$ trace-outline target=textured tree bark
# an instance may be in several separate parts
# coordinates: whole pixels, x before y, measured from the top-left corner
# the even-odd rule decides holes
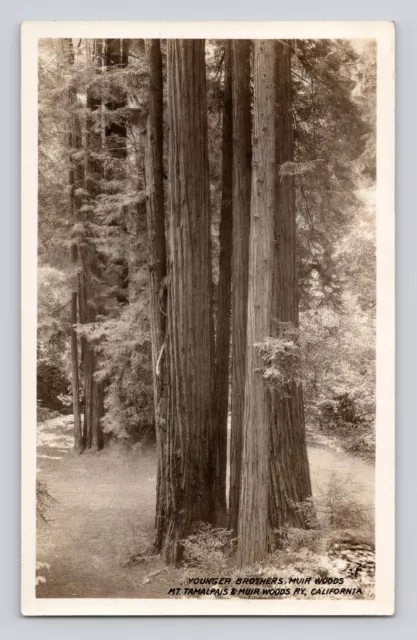
[[[166,441],[165,388],[165,360],[164,356],[166,324],[166,252],[163,171],[163,87],[161,51],[159,39],[145,40],[145,44],[149,73],[148,112],[145,158],[145,169],[147,221],[150,295],[150,312],[153,382],[158,463],[157,470],[157,486],[154,547],[161,551],[166,513]]]
[[[224,61],[225,66],[222,143],[222,189],[221,212],[219,240],[220,248],[217,317],[215,388],[214,400],[215,404],[214,432],[214,462],[213,466],[214,476],[213,488],[214,494],[214,519],[216,524],[224,526],[226,521],[226,479],[227,457],[227,434],[229,383],[231,284],[232,234],[232,172],[233,168],[232,89],[231,42],[226,41]]]
[[[312,494],[306,442],[302,386],[293,382],[285,389],[272,391],[270,396],[271,406],[270,441],[270,477],[269,514],[270,526],[273,531],[285,527],[308,528],[309,522],[305,517],[305,511],[295,508],[294,503],[302,503],[311,498]],[[299,328],[298,294],[296,260],[296,221],[293,176],[284,175],[277,179],[276,190],[276,208],[273,250],[273,277],[271,317],[281,323],[289,323],[295,328]],[[281,167],[286,161],[294,161],[291,83],[291,51],[288,45],[277,42],[275,55],[276,79],[276,102],[280,108],[275,111],[276,122],[275,129],[277,133],[275,153],[277,166]],[[274,542],[280,544],[279,535]]]
[[[254,46],[254,112],[253,171],[249,262],[246,375],[245,382],[245,402],[243,428],[242,472],[239,512],[239,523],[238,562],[241,567],[260,560],[267,554],[269,533],[268,518],[268,457],[270,409],[262,374],[263,361],[254,345],[269,335],[272,285],[272,238],[274,230],[276,169],[274,165],[275,159],[275,130],[274,111],[277,107],[275,97],[274,41],[256,40]]]
[[[268,336],[276,336],[277,323],[286,322],[298,326],[298,304],[295,259],[295,213],[292,178],[279,173],[282,163],[293,158],[291,103],[290,48],[283,43],[272,41],[255,41],[254,76],[254,147],[250,247],[247,368],[243,453],[243,472],[239,521],[239,564],[243,566],[263,558],[271,547],[278,542],[275,530],[282,526],[306,526],[304,519],[298,514],[291,501],[302,502],[311,496],[309,469],[306,447],[301,389],[293,382],[285,389],[268,390],[265,386],[262,374],[265,366],[255,345]]]
[[[167,378],[166,502],[167,508],[162,549],[166,560],[170,564],[180,561],[182,554],[181,540],[194,531],[201,522],[208,522],[212,513],[212,496],[210,463],[212,452],[212,377],[214,362],[213,343],[210,218],[207,137],[206,82],[205,77],[205,45],[203,40],[169,40],[167,44],[167,62],[169,122],[169,244],[166,358]]]
[[[76,453],[81,453],[83,449],[83,443],[81,421],[78,352],[78,340],[75,326],[78,322],[77,303],[77,278],[73,274],[73,283],[71,297],[71,327],[70,332],[73,406],[74,424],[74,449]],[[72,220],[75,225],[78,221],[79,199],[75,191],[79,185],[77,178],[79,178],[79,162],[73,158],[74,151],[81,148],[81,140],[76,118],[70,116],[68,139],[69,165],[68,170],[69,201]],[[68,65],[74,65],[74,53],[72,39],[63,39],[64,55]],[[68,105],[71,110],[77,104],[77,89],[75,81],[71,81],[68,90]],[[73,239],[71,246],[71,263],[75,269],[78,262],[77,242]]]
[[[233,193],[232,198],[233,220],[232,285],[232,320],[231,397],[230,481],[229,500],[229,527],[237,536],[238,530],[238,522],[241,468],[245,387],[248,287],[250,214],[252,168],[251,163],[252,151],[251,128],[250,63],[250,41],[233,40],[232,45],[233,128]]]

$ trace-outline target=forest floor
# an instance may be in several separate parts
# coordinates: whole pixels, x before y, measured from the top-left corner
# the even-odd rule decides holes
[[[72,416],[61,417],[38,424],[37,444],[38,450],[38,478],[47,484],[48,490],[56,501],[48,511],[48,522],[39,524],[37,536],[37,561],[49,565],[37,571],[42,577],[37,587],[37,597],[74,598],[97,598],[110,597],[127,598],[166,597],[169,587],[180,586],[183,579],[182,570],[164,566],[158,557],[146,557],[146,550],[152,538],[155,502],[156,470],[156,456],[153,448],[137,445],[133,448],[114,445],[94,456],[87,454],[75,456],[72,451]],[[314,495],[322,491],[335,475],[354,480],[355,500],[372,509],[374,498],[374,467],[369,463],[340,451],[319,445],[315,442],[308,449]],[[141,558],[139,562],[131,561],[134,556]]]

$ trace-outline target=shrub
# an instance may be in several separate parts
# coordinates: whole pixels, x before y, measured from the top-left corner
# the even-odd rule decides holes
[[[302,378],[302,364],[301,353],[299,343],[299,331],[292,323],[275,321],[275,328],[274,335],[266,337],[259,343],[254,345],[257,349],[265,364],[262,374],[268,389],[273,390],[277,390],[283,395],[288,395],[288,390],[292,383],[301,384]]]
[[[190,568],[197,568],[201,571],[209,571],[220,572],[226,568],[228,561],[228,550],[233,542],[231,531],[223,528],[214,528],[208,524],[202,524],[200,528],[196,533],[189,536],[183,541],[184,555],[184,564]]]
[[[326,487],[323,489],[319,487],[316,493],[315,501],[318,517],[322,527],[328,530],[343,529],[373,529],[374,518],[369,506],[361,502],[358,492],[350,475],[344,476],[333,471],[330,476]]]
[[[350,476],[332,472],[327,483],[324,487],[318,487],[314,499],[308,499],[301,503],[291,503],[292,507],[301,513],[309,529],[283,528],[278,531],[283,543],[283,548],[288,551],[295,552],[305,548],[315,552],[322,551],[329,538],[333,539],[337,532],[346,531],[356,531],[359,537],[364,536],[368,542],[373,536],[374,515],[370,507],[360,501],[355,485]]]
[[[309,529],[288,528],[280,530],[280,531],[284,544],[284,548],[294,551],[298,551],[304,547],[313,551],[318,551],[320,547],[323,537],[323,532],[319,529]]]

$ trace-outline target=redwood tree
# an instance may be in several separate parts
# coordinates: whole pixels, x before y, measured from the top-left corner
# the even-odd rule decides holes
[[[242,475],[239,520],[239,562],[241,566],[250,564],[264,557],[274,542],[274,531],[282,525],[308,526],[294,503],[302,503],[312,496],[306,445],[301,389],[296,374],[298,311],[295,242],[295,213],[292,178],[285,170],[285,163],[293,160],[293,145],[291,107],[291,50],[287,43],[260,40],[255,42],[254,69],[254,147],[251,216],[247,350]],[[281,356],[283,344],[290,349],[290,358]]]
[[[203,40],[169,40],[167,44],[167,80],[169,127],[169,194],[168,198],[169,240],[166,357],[167,383],[166,445],[166,508],[163,547],[165,558],[169,563],[180,561],[182,553],[181,540],[195,530],[201,522],[209,522],[212,514],[211,462],[212,448],[212,378],[214,362],[213,341],[210,221],[205,62],[205,44]]]
[[[304,528],[310,525],[311,509],[296,508],[295,503],[301,504],[310,499],[312,494],[306,442],[303,398],[299,357],[299,308],[296,259],[296,222],[294,180],[285,163],[294,161],[294,150],[292,108],[291,63],[290,42],[275,44],[274,58],[276,94],[276,103],[279,107],[275,112],[275,165],[280,168],[280,177],[276,176],[276,206],[274,214],[271,315],[272,323],[270,335],[279,340],[289,341],[294,351],[293,361],[270,361],[273,367],[284,369],[285,384],[273,385],[270,391],[271,406],[269,451],[270,465],[269,516],[271,530],[278,530],[285,526]]]
[[[230,483],[229,500],[229,527],[237,534],[241,470],[242,444],[245,386],[248,285],[250,212],[251,192],[251,158],[252,152],[251,129],[250,60],[250,41],[232,40],[233,133],[233,188],[232,199],[233,221],[232,280],[232,320],[231,401]]]
[[[146,55],[149,73],[148,112],[146,132],[145,167],[148,249],[149,284],[150,288],[150,312],[153,382],[158,463],[157,470],[157,493],[155,526],[156,530],[155,547],[160,550],[164,533],[166,477],[165,416],[165,403],[163,398],[165,386],[165,361],[163,352],[165,348],[166,314],[166,255],[163,168],[163,83],[160,41],[156,39],[145,40]]]

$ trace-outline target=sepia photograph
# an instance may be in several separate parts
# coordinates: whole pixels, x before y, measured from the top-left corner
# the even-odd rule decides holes
[[[82,601],[101,601],[101,614],[117,614],[113,600],[133,603],[137,615],[155,613],[183,614],[393,613],[394,373],[386,368],[394,360],[392,284],[394,280],[393,227],[394,157],[379,161],[393,134],[393,26],[388,23],[330,23],[315,35],[312,23],[274,24],[243,28],[185,29],[140,26],[127,29],[97,27],[97,38],[87,23],[59,23],[44,32],[27,22],[27,52],[22,59],[23,87],[22,142],[27,145],[29,164],[23,167],[22,234],[32,248],[22,255],[28,310],[22,337],[22,364],[30,393],[22,393],[22,586],[30,614],[48,615],[61,600],[71,613],[97,613]]]

